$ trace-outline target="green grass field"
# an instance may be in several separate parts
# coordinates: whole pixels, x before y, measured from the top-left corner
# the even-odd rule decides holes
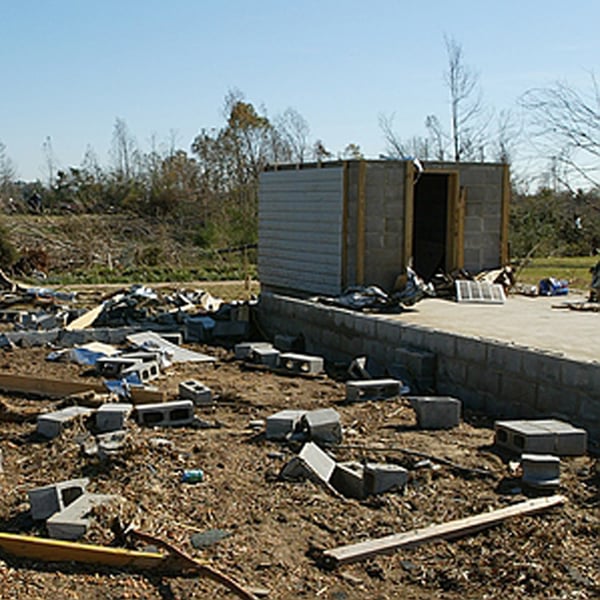
[[[591,279],[590,268],[596,264],[600,259],[599,257],[585,256],[579,257],[552,257],[531,259],[528,263],[518,274],[518,281],[523,283],[532,284],[538,284],[541,279],[552,277],[563,280],[569,281],[569,287],[573,289],[587,291],[591,283]]]

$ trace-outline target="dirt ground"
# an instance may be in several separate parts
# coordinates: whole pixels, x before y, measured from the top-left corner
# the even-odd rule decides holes
[[[84,457],[76,440],[86,430],[80,423],[50,442],[35,436],[35,413],[64,405],[65,401],[1,394],[0,431],[3,471],[0,475],[0,531],[45,536],[45,526],[30,519],[26,490],[60,480],[89,476],[88,491],[117,494],[124,499],[117,510],[125,523],[134,518],[137,528],[168,541],[255,591],[268,590],[268,599],[319,598],[332,600],[414,598],[595,598],[600,596],[600,479],[596,457],[562,458],[560,492],[569,498],[565,505],[534,516],[515,518],[496,527],[453,541],[438,541],[326,572],[316,564],[312,552],[473,515],[529,498],[509,474],[507,458],[493,449],[493,423],[489,418],[466,411],[460,427],[446,431],[420,431],[406,398],[346,405],[344,383],[328,377],[291,377],[244,366],[225,348],[194,344],[186,347],[216,356],[216,364],[178,364],[165,371],[157,385],[173,393],[181,380],[196,378],[210,387],[217,400],[214,408],[196,408],[196,416],[211,427],[140,428],[131,420],[128,426],[130,440],[123,453],[106,461]],[[332,406],[340,413],[344,431],[343,447],[335,450],[337,460],[376,460],[401,464],[411,471],[406,489],[370,497],[364,501],[339,499],[311,481],[295,483],[280,480],[276,475],[299,448],[265,440],[249,423],[285,408],[311,409]],[[4,556],[0,556],[0,594],[2,598],[234,598],[230,591],[204,578],[174,577],[71,564],[47,564]],[[0,355],[0,372],[77,381],[100,381],[84,367],[46,361],[48,348],[18,348]],[[100,512],[85,541],[106,545],[114,541],[109,525],[115,511]],[[402,448],[423,452],[469,467],[490,470],[492,477],[466,473],[402,452]],[[191,535],[213,529],[225,530],[229,536],[199,551],[191,543]],[[183,469],[202,468],[205,479],[193,485],[180,482]]]

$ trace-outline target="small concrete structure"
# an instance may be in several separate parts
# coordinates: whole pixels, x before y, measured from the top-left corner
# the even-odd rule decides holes
[[[495,433],[495,443],[499,446],[517,453],[530,453],[553,454],[560,456],[575,456],[585,454],[587,449],[587,434],[586,430],[574,427],[568,423],[554,419],[540,419],[538,420],[524,420],[496,421],[494,425]]]
[[[88,515],[94,507],[114,500],[116,496],[101,494],[90,494],[86,493],[80,496],[63,510],[55,514],[47,520],[46,525],[49,536],[55,539],[72,540],[76,540],[85,535],[92,519]]]
[[[306,374],[318,374],[323,372],[324,362],[322,357],[295,353],[284,353],[279,356],[278,368],[289,373]]]
[[[264,347],[260,346],[258,347],[253,347],[247,360],[255,364],[259,364],[274,368],[279,366],[280,352],[271,346],[269,347]]]
[[[37,433],[51,439],[58,436],[66,425],[75,420],[81,417],[85,417],[91,415],[94,411],[88,408],[77,406],[70,406],[58,411],[42,414],[37,417]]]
[[[31,515],[34,520],[44,520],[54,514],[63,510],[78,498],[85,493],[86,487],[89,483],[89,478],[81,478],[58,482],[54,484],[32,489],[27,492],[30,504]]]
[[[299,425],[302,418],[307,412],[303,410],[284,409],[266,418],[266,439],[271,440],[284,440],[293,434]]]
[[[268,342],[242,342],[235,345],[234,348],[235,358],[238,360],[249,360],[252,355],[252,351],[256,348],[268,349],[272,349],[273,345]]]
[[[544,454],[523,454],[521,457],[522,479],[523,483],[530,487],[540,489],[554,489],[558,487],[560,482],[560,459],[556,456]]]
[[[364,475],[364,468],[362,464],[354,461],[337,463],[330,479],[330,483],[334,489],[346,497],[362,500],[365,496]]]
[[[175,426],[188,425],[192,423],[194,418],[194,408],[192,400],[182,400],[160,403],[156,403],[140,405],[136,406],[137,419],[139,424],[149,426]]]
[[[339,414],[333,408],[326,408],[306,412],[302,418],[302,427],[306,429],[311,440],[315,442],[339,444],[342,440],[342,431]]]
[[[378,494],[383,493],[395,488],[403,488],[406,484],[408,480],[408,471],[404,468],[398,465],[385,463],[367,463],[364,468],[364,486],[366,494]]]
[[[350,402],[376,400],[392,398],[400,395],[403,386],[402,382],[394,379],[387,378],[385,379],[374,379],[351,381],[346,381],[346,400]]]
[[[461,404],[460,400],[451,397],[439,396],[425,396],[421,397],[409,397],[411,405],[416,412],[418,427],[425,429],[446,429],[456,427],[460,423]]]
[[[128,403],[107,403],[102,405],[97,409],[95,417],[97,429],[101,432],[110,432],[124,429],[126,420],[129,418],[133,410],[133,405]]]
[[[213,404],[212,390],[197,380],[188,380],[179,383],[179,395],[181,399],[186,399],[191,400],[197,406],[204,406]]]

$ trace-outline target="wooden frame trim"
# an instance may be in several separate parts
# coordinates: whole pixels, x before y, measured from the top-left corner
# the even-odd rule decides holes
[[[509,165],[505,164],[503,167],[502,180],[501,221],[500,244],[500,253],[501,265],[507,265],[510,259],[509,252],[509,232],[510,210],[510,205],[511,189]]]
[[[358,190],[357,217],[357,243],[356,266],[356,283],[359,285],[364,285],[365,279],[365,272],[366,220],[366,187],[367,165],[366,161],[362,160],[359,163],[357,192]]]
[[[343,166],[342,189],[342,218],[341,263],[341,285],[342,291],[347,287],[348,283],[348,218],[349,209],[348,207],[349,201],[348,197],[349,193],[349,165],[348,161],[344,161]]]
[[[412,260],[413,254],[413,237],[414,215],[414,177],[415,167],[411,161],[406,161],[405,166],[404,191],[404,244],[402,262],[403,268],[406,268]]]

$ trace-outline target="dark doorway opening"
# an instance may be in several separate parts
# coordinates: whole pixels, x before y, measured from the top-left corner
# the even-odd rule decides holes
[[[415,186],[414,195],[413,235],[413,266],[415,270],[425,281],[429,281],[438,269],[446,269],[446,259],[448,220],[449,176],[445,174],[423,173]]]

